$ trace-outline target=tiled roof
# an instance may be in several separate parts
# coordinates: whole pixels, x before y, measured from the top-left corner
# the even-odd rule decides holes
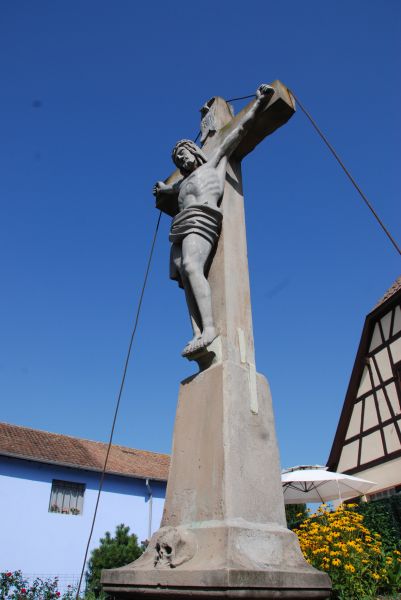
[[[33,429],[0,422],[0,454],[24,459],[95,471],[102,471],[107,450],[107,444]],[[110,452],[106,472],[112,474],[166,481],[168,477],[168,472],[170,459],[169,455],[134,449],[122,446],[113,445]]]
[[[397,292],[401,289],[401,276],[396,279],[396,280],[392,285],[386,292],[376,305],[375,309],[382,305],[383,304],[389,299]]]

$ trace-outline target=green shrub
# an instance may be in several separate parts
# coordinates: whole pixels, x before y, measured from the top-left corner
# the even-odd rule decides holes
[[[401,497],[397,495],[388,498],[369,502],[361,502],[358,506],[358,512],[364,516],[364,521],[367,527],[373,531],[380,533],[382,540],[384,546],[388,549],[400,546],[401,538]]]
[[[308,516],[308,512],[305,504],[289,504],[285,506],[285,510],[287,523],[287,527],[291,530],[298,527]]]
[[[138,545],[138,540],[136,534],[129,534],[129,527],[122,524],[117,526],[114,537],[112,537],[108,531],[100,541],[100,546],[92,551],[86,574],[87,594],[94,593],[96,597],[100,592],[101,587],[100,582],[101,573],[102,569],[115,568],[126,565],[135,560],[142,554],[143,548]]]

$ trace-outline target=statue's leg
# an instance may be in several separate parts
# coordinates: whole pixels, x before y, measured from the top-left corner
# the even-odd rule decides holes
[[[182,249],[181,244],[176,243],[171,246],[170,267],[170,276],[177,280],[176,273],[178,273],[185,291],[186,300],[193,332],[193,339],[188,342],[187,346],[201,337],[202,321],[194,298],[189,280],[185,275],[182,268]],[[186,348],[184,350],[185,353]]]
[[[183,277],[189,280],[191,290],[201,317],[202,325],[202,334],[201,339],[195,342],[192,347],[188,348],[188,352],[192,352],[211,343],[217,334],[214,324],[212,310],[211,293],[210,286],[204,274],[205,265],[212,249],[212,244],[203,237],[193,233],[185,237],[182,243],[182,273]]]
[[[201,317],[195,300],[189,280],[184,276],[182,278],[188,308],[192,327],[194,336],[193,339],[199,339],[201,335],[202,325]]]

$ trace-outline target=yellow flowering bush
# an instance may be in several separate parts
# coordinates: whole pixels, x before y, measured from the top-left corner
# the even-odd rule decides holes
[[[401,590],[401,555],[397,549],[385,551],[379,534],[371,532],[364,524],[364,516],[357,512],[357,505],[348,504],[339,506],[336,510],[330,511],[326,505],[321,505],[316,513],[308,517],[298,528],[294,530],[298,537],[302,551],[307,561],[315,567],[328,573],[332,581],[335,597],[342,600],[358,600],[376,598],[379,592],[393,593]]]

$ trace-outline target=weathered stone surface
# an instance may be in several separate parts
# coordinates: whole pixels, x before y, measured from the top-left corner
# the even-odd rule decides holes
[[[191,600],[200,600],[205,599],[209,600],[234,599],[250,600],[252,599],[263,600],[280,598],[290,600],[313,599],[323,599],[331,597],[321,590],[311,589],[304,589],[300,590],[292,589],[282,589],[278,592],[277,589],[264,587],[259,589],[255,588],[253,589],[235,588],[231,586],[219,589],[205,586],[201,588],[167,588],[163,586],[158,586],[157,589],[150,587],[138,588],[134,591],[128,589],[114,588],[110,587],[109,590],[112,595],[113,600],[127,599],[134,600],[159,600],[161,597],[170,599]]]
[[[286,528],[283,495],[270,392],[266,379],[256,374],[240,161],[262,138],[288,120],[295,110],[290,93],[281,83],[274,82],[275,94],[259,117],[260,123],[252,133],[244,138],[228,162],[221,208],[224,214],[222,231],[208,275],[208,280],[212,288],[212,312],[219,335],[207,348],[204,356],[192,355],[204,370],[181,383],[175,426],[172,457],[162,526],[153,536],[145,553],[137,561],[123,568],[102,571],[103,588],[117,599],[123,598],[151,600],[169,599],[274,598],[300,599],[305,598],[329,598],[331,586],[328,576],[312,568],[303,558],[296,536]],[[204,127],[205,144],[202,149],[208,157],[238,123],[223,99],[218,98],[213,105],[213,122],[209,132]],[[158,207],[173,216],[178,208],[159,197]],[[167,183],[174,183],[175,174]]]
[[[296,109],[295,102],[288,88],[281,81],[277,80],[271,84],[275,91],[274,95],[265,110],[260,116],[255,128],[245,137],[234,153],[234,159],[240,160],[249,153],[259,143],[278,128],[286,123],[293,115]],[[239,118],[251,107],[253,100],[233,118],[231,111],[225,100],[220,97],[214,97],[215,104],[213,112],[214,129],[213,135],[207,138],[202,148],[208,156],[221,141],[238,123]],[[172,217],[178,213],[178,200],[162,194],[156,200],[156,207]],[[164,182],[170,185],[180,180],[180,172],[177,168]]]
[[[160,181],[155,184],[153,191],[155,196],[177,198],[177,208],[178,212],[172,221],[169,238],[172,243],[170,261],[170,278],[176,281],[184,289],[193,331],[193,338],[185,345],[182,355],[190,359],[201,350],[207,348],[218,335],[212,311],[212,291],[206,275],[220,235],[223,213],[220,206],[224,193],[228,160],[245,138],[251,131],[276,93],[274,87],[267,84],[263,84],[258,87],[255,100],[247,109],[241,112],[241,118],[231,120],[227,126],[230,130],[226,136],[220,136],[219,109],[215,99],[210,100],[202,109],[207,112],[202,122],[208,121],[202,137],[208,147],[208,155],[190,139],[183,139],[177,142],[172,152],[172,158],[182,177],[172,185]],[[210,136],[213,141],[219,138],[219,143],[211,150],[208,143]],[[230,127],[230,123],[236,124]]]
[[[165,509],[160,530],[154,534],[146,551],[137,561],[123,568],[103,571],[103,588],[117,598],[159,598],[163,596],[186,598],[327,598],[330,585],[328,577],[309,566],[303,558],[295,535],[286,528],[284,507],[270,391],[265,377],[257,375],[258,413],[252,412],[249,400],[250,379],[248,366],[225,361],[181,383],[174,435],[174,443]]]

